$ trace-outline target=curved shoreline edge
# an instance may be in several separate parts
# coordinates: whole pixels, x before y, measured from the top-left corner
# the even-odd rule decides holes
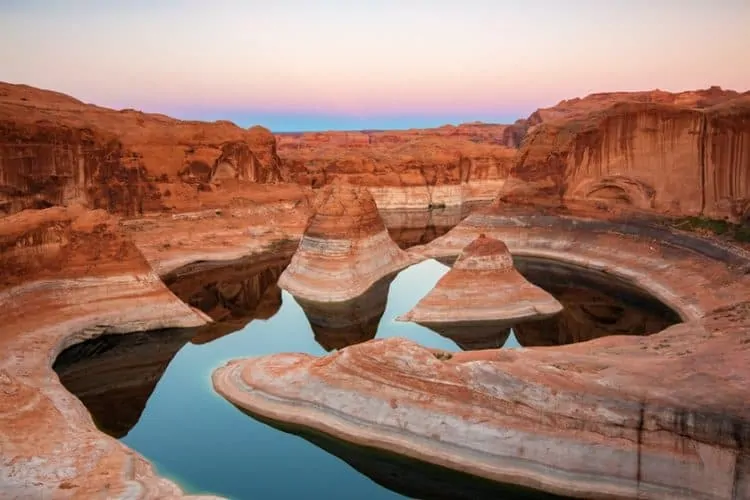
[[[750,491],[750,406],[750,283],[744,251],[720,248],[727,260],[716,260],[711,241],[647,227],[639,238],[637,226],[598,220],[560,218],[538,225],[538,215],[473,215],[443,236],[426,245],[408,250],[417,259],[454,256],[480,232],[505,241],[513,254],[555,260],[596,269],[638,286],[672,307],[686,321],[646,338],[618,336],[557,348],[531,348],[512,353],[493,350],[456,353],[449,361],[437,361],[429,351],[402,339],[366,342],[320,358],[283,354],[234,361],[214,371],[214,388],[232,403],[249,413],[323,432],[335,438],[382,449],[501,482],[509,482],[557,494],[594,498],[740,498]],[[425,421],[453,421],[438,432]],[[476,401],[491,401],[486,408],[476,406]]]
[[[0,294],[0,303],[6,313],[6,327],[13,330],[10,335],[0,336],[0,346],[7,354],[0,362],[0,392],[18,403],[11,408],[0,406],[0,436],[2,468],[0,492],[10,496],[44,494],[52,498],[85,498],[105,493],[112,498],[183,498],[183,492],[171,481],[158,476],[148,461],[122,443],[98,431],[82,403],[64,389],[51,367],[57,354],[70,345],[108,333],[124,333],[174,327],[195,327],[206,323],[206,318],[176,298],[153,271],[108,276],[38,281],[17,286]],[[677,293],[667,286],[659,295],[654,287],[659,281],[639,283],[641,287],[657,296],[675,308],[691,325],[679,325],[690,329],[714,308],[728,307],[732,291],[747,291],[747,279],[741,282],[728,282],[724,299],[713,301],[701,286],[698,292],[703,298]],[[535,229],[496,229],[492,234],[505,240],[513,253],[548,257],[573,251],[574,241],[530,239]],[[466,240],[479,234],[470,221],[424,247],[409,250],[416,260],[456,254]],[[726,265],[701,257],[694,262],[703,275],[718,271],[717,278],[727,278]],[[627,268],[614,265],[611,259],[592,260],[578,259],[577,263],[593,264],[605,271],[628,278]],[[216,265],[196,252],[192,261],[197,268]],[[578,350],[607,348],[608,339],[578,346]],[[254,246],[244,259],[273,248],[274,240],[265,245]],[[553,349],[525,349],[521,356],[542,356]],[[456,355],[458,362],[464,356],[469,363],[476,352]],[[638,262],[653,264],[659,261],[654,258]],[[665,273],[665,265],[653,267]],[[490,225],[481,224],[481,230],[485,232]],[[480,351],[488,356],[496,356],[490,351]],[[240,255],[230,251],[232,260]],[[219,497],[189,496],[206,499]]]

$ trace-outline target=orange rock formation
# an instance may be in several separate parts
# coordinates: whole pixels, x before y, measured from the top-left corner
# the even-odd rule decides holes
[[[487,338],[493,339],[503,333],[506,338],[510,327],[521,322],[546,319],[562,311],[562,305],[547,292],[529,282],[515,270],[512,256],[503,242],[481,234],[464,248],[450,271],[441,278],[432,290],[409,311],[397,319],[403,321],[412,321],[432,329],[460,343],[463,336],[468,339]]]
[[[245,130],[229,122],[201,122],[181,121],[162,115],[126,110],[117,111],[84,103],[66,95],[21,85],[14,85],[0,82],[0,213],[13,213],[26,208],[41,208],[78,202],[96,208],[129,215],[162,209],[170,205],[169,197],[178,195],[181,185],[188,184],[192,191],[211,189],[209,182],[231,179],[256,182],[277,182],[280,178],[274,135],[260,126]]]
[[[554,108],[538,111],[529,118],[530,129],[505,187],[505,197],[560,202],[587,200],[610,204],[623,204],[635,208],[672,215],[703,215],[714,218],[745,219],[750,213],[750,95],[713,88],[707,90],[674,94],[663,92],[596,94],[583,99],[564,101]]]
[[[279,279],[279,286],[298,298],[315,302],[344,302],[362,294],[380,279],[407,266],[412,262],[408,255],[390,238],[372,196],[367,188],[343,183],[336,183],[322,189],[318,194],[314,213],[309,222],[298,248],[289,265]]]
[[[646,290],[678,311],[684,322],[647,337],[614,336],[562,347],[460,352],[443,356],[404,339],[377,340],[352,346],[322,358],[301,354],[280,354],[230,362],[213,373],[214,387],[235,405],[266,418],[308,428],[367,447],[374,447],[499,481],[570,496],[588,498],[743,498],[750,490],[750,462],[747,445],[750,434],[750,363],[750,310],[748,302],[750,255],[740,250],[651,226],[553,215],[493,212],[471,215],[455,229],[413,253],[426,257],[455,255],[482,231],[506,242],[514,255],[534,256],[602,270]]]

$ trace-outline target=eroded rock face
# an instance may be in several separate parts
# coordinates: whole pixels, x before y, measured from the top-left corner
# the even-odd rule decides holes
[[[321,302],[335,302],[346,301],[360,295],[380,279],[409,265],[413,261],[391,239],[384,225],[372,196],[367,188],[341,183],[337,183],[321,190],[316,201],[315,213],[310,220],[297,250],[289,265],[279,279],[279,286],[300,299]]]
[[[675,94],[661,92],[622,94],[600,94],[577,100],[565,101],[555,108],[538,111],[503,190],[503,196],[514,199],[570,201],[585,200],[607,205],[623,205],[633,208],[674,215],[698,215],[739,220],[747,217],[750,195],[750,182],[746,174],[750,169],[750,95],[716,89]],[[675,177],[681,178],[681,183],[672,182]]]
[[[117,111],[83,103],[66,95],[21,85],[0,83],[0,214],[14,213],[26,208],[39,208],[76,203],[128,215],[163,209],[170,201],[165,199],[180,193],[176,186],[187,185],[193,190],[210,188],[211,181],[228,179],[257,182],[276,182],[280,180],[280,164],[273,135],[261,126],[245,130],[229,122],[192,122],[130,110]]]
[[[413,252],[423,257],[454,256],[482,231],[506,242],[514,254],[559,260],[602,270],[644,288],[677,309],[685,322],[647,337],[613,336],[555,348],[458,352],[447,358],[404,339],[376,340],[352,346],[322,358],[299,354],[281,354],[231,362],[214,373],[214,387],[235,405],[266,418],[311,428],[360,445],[385,449],[428,462],[493,479],[578,498],[742,498],[750,489],[749,455],[750,411],[746,403],[750,384],[750,306],[746,301],[750,278],[744,271],[750,259],[745,252],[689,236],[650,227],[569,217],[488,213],[472,215],[448,234]]]
[[[476,239],[464,248],[450,271],[441,278],[432,290],[409,311],[397,319],[403,321],[412,321],[432,329],[454,340],[461,345],[464,337],[468,343],[467,347],[477,342],[490,341],[493,347],[500,347],[508,337],[510,327],[521,322],[545,319],[562,311],[562,305],[546,291],[528,282],[514,267],[512,256],[503,242],[481,234]]]
[[[32,498],[36,496],[84,498],[100,495],[104,492],[111,496],[137,495],[142,498],[179,498],[183,494],[175,484],[156,475],[148,462],[119,442],[96,429],[86,408],[61,385],[51,366],[58,353],[71,345],[100,335],[199,326],[207,323],[208,318],[190,308],[170,293],[125,233],[119,228],[117,219],[102,210],[91,211],[76,207],[55,207],[44,210],[29,210],[0,219],[0,267],[3,271],[0,292],[4,326],[0,333],[0,390],[3,394],[0,406],[0,496],[12,498]]]
[[[515,141],[513,134],[506,138],[508,126],[487,124],[466,124],[458,127],[448,126],[435,129],[419,129],[403,131],[337,132],[278,135],[284,179],[317,187],[341,180],[369,187],[380,209],[421,209],[438,206],[459,206],[463,204],[491,200],[503,184],[515,156]]]

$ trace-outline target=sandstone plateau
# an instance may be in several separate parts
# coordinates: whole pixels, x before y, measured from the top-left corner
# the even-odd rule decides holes
[[[562,305],[547,292],[529,282],[515,270],[512,256],[503,242],[481,234],[464,248],[453,265],[452,269],[441,278],[432,290],[409,311],[397,319],[401,321],[412,321],[434,330],[454,340],[461,345],[462,338],[476,339],[479,331],[491,337],[504,333],[507,339],[510,327],[523,322],[545,319],[562,311]]]
[[[262,417],[312,429],[360,445],[374,447],[499,481],[581,498],[671,498],[738,499],[750,496],[750,457],[747,445],[750,434],[750,302],[750,255],[741,249],[641,222],[574,217],[553,212],[493,209],[471,215],[449,233],[410,253],[423,257],[455,256],[482,233],[505,242],[513,255],[551,259],[600,271],[651,293],[678,313],[683,322],[648,337],[613,336],[567,346],[513,350],[485,350],[441,355],[404,339],[377,340],[351,346],[321,358],[300,354],[280,354],[230,362],[213,374],[216,389],[237,406]]]
[[[343,183],[336,183],[319,190],[313,214],[306,228],[297,250],[279,280],[279,286],[303,301],[316,302],[345,302],[361,295],[383,277],[406,267],[414,261],[393,242],[385,227],[372,196],[367,188]]]
[[[649,92],[597,94],[547,107],[509,126],[475,123],[420,130],[274,135],[261,127],[244,129],[229,122],[191,122],[137,111],[104,109],[55,92],[1,83],[0,98],[0,302],[6,315],[0,339],[0,498],[181,498],[184,493],[133,450],[97,429],[90,411],[65,389],[51,367],[62,350],[98,336],[111,355],[86,363],[107,382],[111,370],[132,371],[139,380],[132,388],[109,387],[119,417],[97,409],[96,419],[115,433],[126,432],[159,375],[183,341],[207,342],[250,320],[274,314],[281,289],[273,282],[291,255],[279,283],[303,301],[322,344],[340,350],[320,359],[294,353],[232,362],[214,373],[214,384],[231,402],[253,413],[486,478],[583,498],[750,498],[750,301],[750,255],[723,239],[668,229],[673,217],[693,215],[747,223],[750,203],[750,95],[715,88],[681,93]],[[555,317],[521,325],[516,333],[521,345],[538,346],[589,340],[575,345],[444,354],[399,338],[344,345],[370,337],[387,279],[396,271],[429,257],[449,263],[481,234],[504,242],[523,270],[552,258],[574,273],[584,269],[653,297],[654,313],[631,312],[572,288],[559,296],[566,308]],[[165,352],[139,352],[138,337],[114,343],[111,336],[135,332],[164,336]],[[97,384],[59,359],[62,381],[84,394],[97,392]],[[609,324],[609,337],[596,339],[590,320]],[[492,345],[490,338],[463,339],[466,348]],[[490,208],[472,212],[473,204],[499,194]],[[343,325],[355,326],[356,336],[343,335]],[[333,303],[344,304],[336,313],[322,311]],[[376,310],[375,316],[360,314],[359,305]]]

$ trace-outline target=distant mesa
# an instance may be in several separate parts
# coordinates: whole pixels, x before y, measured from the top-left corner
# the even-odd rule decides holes
[[[552,295],[528,281],[515,269],[512,256],[504,242],[482,234],[464,248],[450,271],[442,277],[431,291],[411,310],[396,319],[402,321],[411,321],[432,329],[466,347],[490,345],[495,348],[503,345],[509,334],[509,328],[520,323],[548,318],[562,311],[563,307]]]

